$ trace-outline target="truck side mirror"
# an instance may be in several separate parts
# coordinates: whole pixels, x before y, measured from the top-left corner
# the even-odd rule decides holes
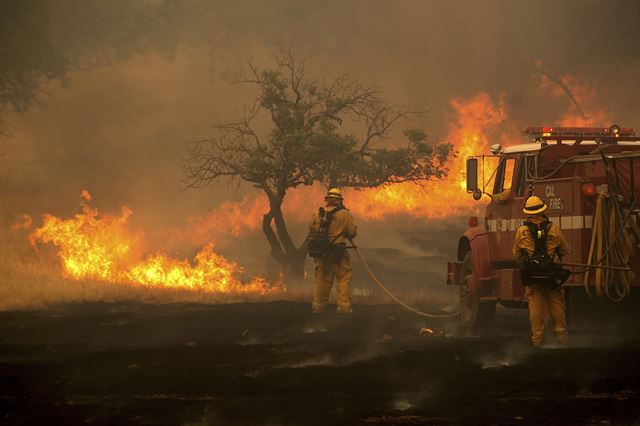
[[[479,189],[478,186],[478,160],[475,158],[468,158],[466,161],[466,189],[468,193],[474,192]]]

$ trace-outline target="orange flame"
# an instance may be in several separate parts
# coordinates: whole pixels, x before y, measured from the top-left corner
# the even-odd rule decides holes
[[[263,215],[269,211],[269,205],[265,196],[260,193],[253,197],[246,196],[239,202],[224,202],[203,216],[195,216],[188,219],[188,231],[174,229],[171,234],[178,240],[186,240],[192,243],[199,243],[212,240],[224,242],[229,236],[238,237],[262,228]],[[299,188],[288,193],[283,206],[283,211],[286,217],[299,222],[310,220],[314,211],[315,204],[322,202],[325,190],[317,186]]]
[[[177,260],[168,258],[161,254],[154,255],[142,262],[132,266],[125,274],[134,283],[175,288],[187,288],[220,293],[254,293],[263,294],[280,290],[275,287],[270,287],[267,281],[262,277],[255,277],[247,283],[240,283],[233,274],[243,271],[236,264],[227,260],[222,256],[214,252],[212,244],[207,244],[195,257],[195,266],[191,266],[186,260]]]
[[[62,259],[65,270],[71,278],[92,278],[106,280],[117,280],[118,272],[129,257],[131,247],[135,242],[135,238],[130,236],[124,227],[132,212],[124,206],[120,217],[108,216],[100,217],[98,211],[82,203],[82,213],[76,214],[74,219],[64,220],[48,214],[43,216],[43,226],[32,232],[29,237],[31,244],[35,247],[36,242],[51,243],[61,248],[58,256]]]
[[[188,239],[193,242],[209,241],[213,239],[217,241],[225,238],[229,236],[238,237],[247,232],[258,230],[261,225],[262,215],[268,211],[268,204],[265,196],[258,196],[254,198],[244,197],[240,202],[225,202],[204,216],[196,216],[188,219]],[[175,231],[176,235],[180,237],[185,237],[182,231]]]
[[[243,272],[239,266],[214,252],[212,243],[207,245],[195,256],[195,266],[191,265],[188,261],[173,259],[161,254],[152,255],[141,261],[135,261],[133,253],[139,250],[138,237],[131,234],[126,227],[127,222],[132,213],[130,209],[123,207],[121,217],[102,215],[96,210],[84,203],[92,198],[86,190],[82,192],[82,213],[76,214],[74,218],[64,220],[48,214],[44,215],[43,225],[30,234],[29,239],[34,246],[38,242],[55,244],[59,249],[58,255],[61,259],[65,275],[74,279],[96,279],[106,281],[156,287],[188,289],[217,293],[245,293],[268,294],[285,290],[282,284],[271,285],[262,277],[254,277],[248,282],[241,282],[236,276]]]
[[[453,144],[456,156],[449,161],[448,166],[449,170],[447,178],[440,181],[433,181],[422,187],[409,183],[393,185],[369,190],[350,192],[348,199],[349,208],[358,216],[365,219],[381,219],[390,214],[405,214],[413,217],[436,218],[476,213],[480,206],[466,192],[466,158],[487,151],[490,145],[488,133],[505,120],[507,115],[501,99],[496,105],[487,93],[482,92],[469,100],[455,99],[449,103],[456,113],[456,119],[449,126],[448,140]]]

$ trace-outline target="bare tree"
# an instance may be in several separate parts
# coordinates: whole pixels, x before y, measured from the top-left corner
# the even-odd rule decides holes
[[[250,77],[241,82],[257,86],[260,94],[252,105],[236,120],[219,122],[214,125],[215,136],[190,142],[184,168],[188,186],[197,188],[226,177],[231,181],[246,181],[263,191],[269,202],[269,211],[263,216],[263,231],[270,245],[272,255],[295,280],[303,275],[306,244],[296,246],[289,234],[282,211],[282,204],[288,191],[300,186],[320,182],[327,186],[366,188],[401,182],[423,183],[431,178],[443,176],[446,172],[445,164],[451,151],[449,143],[435,146],[427,145],[425,133],[420,129],[409,129],[405,131],[408,141],[404,148],[387,148],[378,146],[388,140],[392,128],[400,120],[420,112],[388,104],[381,97],[381,91],[377,85],[365,86],[345,74],[326,83],[309,78],[306,61],[298,62],[291,49],[282,50],[275,69],[260,69],[249,62]],[[273,125],[269,132],[260,135],[253,126],[260,113],[268,114]],[[364,136],[338,132],[346,119],[360,126]]]

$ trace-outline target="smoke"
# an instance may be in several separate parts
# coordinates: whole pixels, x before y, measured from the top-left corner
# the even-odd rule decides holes
[[[475,362],[479,363],[482,369],[497,369],[511,367],[525,362],[527,357],[533,352],[531,346],[519,341],[511,341],[494,351],[485,353],[478,354]]]
[[[248,58],[263,67],[271,65],[279,45],[292,42],[299,55],[310,57],[309,67],[314,76],[328,78],[347,73],[365,83],[379,82],[390,101],[426,109],[429,113],[410,124],[425,127],[432,142],[446,139],[457,116],[453,99],[471,99],[483,92],[499,103],[506,113],[493,136],[511,135],[526,125],[566,123],[579,124],[574,104],[540,70],[559,78],[571,88],[589,123],[640,128],[638,103],[640,55],[636,45],[639,33],[640,9],[635,2],[616,3],[595,0],[556,2],[391,2],[387,1],[326,3],[287,1],[241,4],[200,1],[118,2],[51,2],[45,15],[50,42],[69,63],[65,79],[41,80],[39,102],[22,113],[10,112],[5,121],[13,135],[2,143],[0,159],[0,226],[4,238],[12,225],[27,227],[27,216],[38,226],[44,211],[67,218],[75,212],[79,191],[88,188],[98,209],[111,214],[124,204],[132,209],[131,227],[143,230],[153,245],[189,257],[208,239],[224,242],[223,253],[244,265],[250,274],[274,267],[259,227],[241,221],[228,233],[212,214],[225,203],[239,203],[237,213],[261,214],[250,201],[260,194],[244,185],[216,184],[201,190],[184,190],[180,165],[185,142],[211,134],[208,125],[218,118],[231,119],[256,97],[255,89],[233,81],[245,69]],[[443,261],[454,256],[458,237],[467,222],[463,217],[434,220],[399,216],[371,222],[361,221],[360,244],[368,248],[382,276],[392,279],[400,265],[411,272],[399,287],[411,291],[427,283],[438,285],[443,276]],[[296,241],[300,242],[306,231],[301,219],[290,225]],[[602,22],[615,22],[617,31],[602,31]],[[308,216],[321,200],[308,199]],[[179,240],[177,232],[198,237]],[[23,32],[37,31],[24,24]]]

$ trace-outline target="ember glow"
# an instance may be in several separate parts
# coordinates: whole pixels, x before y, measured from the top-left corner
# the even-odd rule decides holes
[[[246,283],[237,278],[242,272],[242,268],[215,252],[212,244],[208,244],[197,254],[193,266],[189,261],[174,259],[159,253],[140,261],[136,255],[140,250],[141,234],[132,234],[127,227],[127,222],[132,213],[130,209],[123,207],[120,216],[101,215],[98,211],[87,204],[91,197],[87,191],[82,191],[82,212],[69,219],[63,219],[47,214],[43,217],[43,225],[31,233],[29,239],[34,246],[38,243],[51,243],[59,248],[58,255],[61,260],[64,273],[67,277],[78,280],[89,279],[158,288],[183,289],[217,293],[239,293],[268,294],[285,291],[282,284],[271,285],[262,277],[255,277]]]

